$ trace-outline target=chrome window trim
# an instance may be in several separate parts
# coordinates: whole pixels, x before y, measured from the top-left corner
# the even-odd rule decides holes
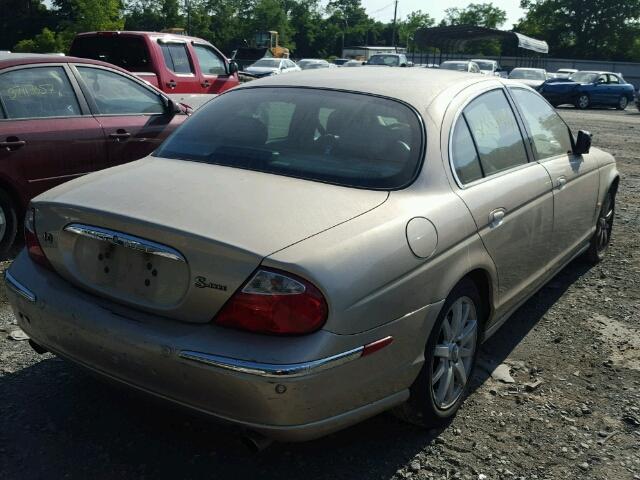
[[[519,114],[514,108],[511,98],[504,84],[499,86],[494,85],[490,87],[474,93],[459,106],[451,124],[448,136],[448,151],[447,153],[449,166],[453,177],[458,187],[463,190],[501,176],[532,165],[537,163],[535,160],[530,158],[530,152],[527,146],[527,141],[528,135],[526,131],[523,132],[523,125],[521,125]],[[483,177],[482,178],[466,184],[461,181],[457,174],[453,160],[453,133],[458,120],[463,113],[464,109],[472,102],[481,96],[496,90],[501,90],[505,96],[505,98],[510,108],[521,135],[525,152],[527,158],[527,162]]]
[[[85,237],[107,242],[111,244],[143,252],[148,254],[186,263],[186,260],[182,254],[173,248],[145,239],[131,235],[103,228],[74,223],[66,226],[64,231]]]
[[[307,362],[291,364],[269,364],[235,359],[216,355],[193,351],[185,350],[179,352],[179,357],[183,359],[201,363],[218,368],[235,372],[270,378],[293,378],[313,374],[345,364],[361,357],[364,350],[364,345],[351,350],[325,358]]]
[[[36,295],[23,285],[7,270],[4,275],[6,284],[12,292],[20,296],[31,303],[36,303]]]

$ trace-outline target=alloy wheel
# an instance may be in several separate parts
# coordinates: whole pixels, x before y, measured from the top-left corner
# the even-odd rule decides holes
[[[607,195],[599,216],[596,231],[597,252],[603,252],[607,247],[610,241],[613,226],[614,212],[614,202],[611,195]]]
[[[578,104],[579,108],[584,109],[586,109],[589,105],[589,97],[586,95],[581,95],[578,99]]]
[[[454,405],[462,394],[467,383],[473,366],[478,328],[477,310],[473,301],[468,297],[464,296],[457,299],[451,306],[445,316],[441,326],[434,352],[431,381],[432,397],[436,406],[444,411]]]

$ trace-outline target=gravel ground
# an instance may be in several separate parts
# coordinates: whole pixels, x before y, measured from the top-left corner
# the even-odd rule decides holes
[[[130,392],[103,383],[51,355],[37,356],[25,342],[8,339],[14,319],[0,290],[0,479],[114,478],[312,478],[563,479],[640,479],[640,120],[640,114],[630,108],[625,112],[603,110],[580,112],[568,108],[559,110],[573,128],[594,132],[594,144],[615,154],[622,174],[613,241],[606,260],[594,269],[576,260],[530,300],[482,349],[482,363],[473,380],[473,391],[452,423],[442,431],[425,431],[402,424],[386,413],[335,435],[304,444],[276,444],[258,455],[245,448],[236,432]],[[496,381],[488,372],[499,364],[506,364],[515,383]]]

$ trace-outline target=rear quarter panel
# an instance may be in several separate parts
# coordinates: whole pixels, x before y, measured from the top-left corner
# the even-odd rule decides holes
[[[421,173],[413,185],[403,190],[390,192],[389,199],[379,207],[349,221],[289,247],[266,258],[263,264],[298,274],[311,280],[322,290],[329,304],[329,316],[325,329],[338,334],[353,334],[365,331],[403,317],[427,305],[434,304],[444,299],[459,280],[471,270],[481,266],[492,272],[493,266],[477,234],[475,224],[464,204],[452,191],[446,179],[440,159],[439,127],[427,120],[428,139],[426,159]],[[415,217],[428,218],[437,230],[437,247],[429,258],[417,258],[408,246],[406,229],[408,221]]]

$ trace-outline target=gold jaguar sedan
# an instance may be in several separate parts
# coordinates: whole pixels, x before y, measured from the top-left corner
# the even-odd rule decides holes
[[[493,334],[524,301],[576,256],[583,254],[596,263],[609,245],[619,176],[613,156],[591,147],[591,135],[581,131],[574,135],[552,107],[531,88],[499,78],[414,68],[404,69],[330,69],[262,79],[221,94],[196,112],[152,156],[68,182],[33,199],[25,223],[26,247],[5,274],[15,315],[38,351],[47,350],[116,381],[276,439],[303,440],[321,436],[390,409],[408,421],[427,426],[441,424],[455,414],[466,394],[480,343]]]

